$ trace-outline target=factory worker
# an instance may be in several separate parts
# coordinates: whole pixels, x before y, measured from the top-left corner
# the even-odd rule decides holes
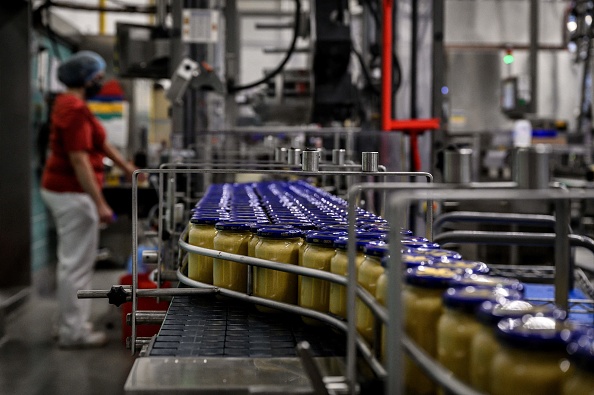
[[[87,107],[86,100],[99,92],[105,69],[105,60],[95,53],[90,51],[82,51],[75,54],[59,66],[57,77],[68,89],[57,97],[50,118],[50,153],[43,172],[41,194],[54,219],[58,240],[57,295],[59,305],[57,327],[59,346],[65,348],[99,347],[107,343],[106,333],[93,330],[90,320],[90,300],[77,300],[77,290],[89,288],[98,249],[99,223],[112,223],[115,215],[102,194],[103,175],[103,157],[107,156],[130,177],[136,168],[130,163],[107,141],[105,129]]]

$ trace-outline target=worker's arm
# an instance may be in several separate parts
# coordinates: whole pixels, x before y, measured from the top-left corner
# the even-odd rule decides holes
[[[112,145],[106,139],[103,146],[103,150],[106,156],[114,162],[118,167],[124,171],[128,180],[131,180],[132,174],[137,168],[131,163],[125,160],[119,151]]]
[[[95,174],[87,152],[83,151],[72,151],[68,153],[70,161],[75,171],[76,177],[84,192],[91,196],[96,205],[101,223],[109,223],[113,222],[113,212],[111,208],[107,203],[104,197],[100,187],[97,183]]]

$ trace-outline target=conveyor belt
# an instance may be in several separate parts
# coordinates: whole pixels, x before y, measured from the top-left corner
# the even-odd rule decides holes
[[[313,356],[320,357],[345,356],[346,336],[325,325],[315,326],[303,324],[299,316],[280,312],[276,313],[262,313],[251,304],[229,299],[222,299],[212,296],[199,297],[174,297],[160,331],[150,351],[149,356],[193,357],[197,356],[220,357],[248,357],[252,358],[297,357],[295,347],[300,341],[307,340],[310,344]]]

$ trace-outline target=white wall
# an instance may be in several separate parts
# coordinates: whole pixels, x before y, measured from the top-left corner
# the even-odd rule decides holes
[[[53,7],[52,11],[64,18],[79,30],[81,34],[90,35],[94,35],[99,34],[99,12],[75,10],[65,8]],[[121,21],[129,23],[134,23],[145,24],[149,23],[149,15],[145,14],[115,13],[106,13],[106,29],[105,34],[111,35],[115,34],[115,28],[116,22]],[[78,3],[86,6],[93,5],[99,5],[99,0],[68,0],[68,3]],[[150,0],[125,0],[125,4],[145,6],[149,4]],[[113,3],[107,1],[107,7],[115,7]]]

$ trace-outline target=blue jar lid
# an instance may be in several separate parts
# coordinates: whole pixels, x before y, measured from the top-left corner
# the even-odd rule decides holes
[[[405,251],[402,255],[402,264],[408,268],[412,268],[420,266],[433,264],[433,260],[428,257],[424,255],[419,255],[414,253],[410,253]]]
[[[484,301],[476,312],[477,319],[484,324],[495,327],[498,322],[505,318],[510,318],[515,319],[533,316],[550,317],[560,319],[565,319],[566,313],[562,310],[547,304],[537,305],[525,300],[509,300],[502,303],[491,301]]]
[[[347,250],[348,244],[348,237],[339,237],[334,243],[334,247],[341,250]],[[378,240],[372,239],[367,239],[365,238],[361,239],[357,238],[356,242],[355,242],[357,250],[363,252],[365,246],[368,244]]]
[[[403,239],[401,242],[402,245],[408,248],[415,249],[439,249],[440,247],[441,246],[437,243],[429,242],[421,242],[410,240]]]
[[[496,327],[496,334],[497,338],[507,345],[516,348],[534,351],[565,351],[566,345],[566,340],[570,338],[571,334],[571,326],[565,321],[549,317],[540,317],[530,316],[523,319],[511,319],[507,318],[500,320]]]
[[[294,228],[282,228],[274,227],[266,226],[268,227],[259,228],[257,231],[257,235],[261,237],[280,238],[296,238],[301,237],[303,233],[301,230]]]
[[[195,216],[189,221],[193,224],[206,225],[213,225],[220,221],[221,218],[217,216],[218,217],[212,216]]]
[[[517,300],[521,298],[521,294],[514,290],[505,288],[481,288],[469,286],[468,287],[458,288],[448,288],[443,296],[443,304],[449,308],[467,313],[474,314],[484,301],[489,301],[500,303],[505,303],[506,300]]]
[[[415,254],[424,255],[431,258],[435,261],[446,260],[458,260],[462,259],[462,255],[454,251],[444,249],[436,248],[437,249],[431,248],[421,247],[414,250]]]
[[[463,287],[470,286],[486,288],[504,287],[515,290],[519,292],[523,292],[525,286],[519,280],[511,278],[478,274],[472,274],[470,275],[461,277],[451,286],[456,287]]]
[[[358,238],[365,238],[379,240],[385,240],[388,236],[388,234],[384,232],[375,231],[361,230],[357,230],[356,234]]]
[[[580,368],[594,374],[594,327],[586,327],[573,330],[567,342],[567,351],[569,355],[569,359]]]
[[[290,225],[294,227],[303,231],[308,230],[315,230],[316,226],[312,223],[307,221],[281,221],[283,222],[279,222],[279,224],[284,225]]]
[[[369,243],[365,246],[363,251],[367,255],[373,256],[376,257],[383,257],[389,254],[389,245],[386,243],[382,241],[375,241]]]
[[[252,223],[241,221],[223,221],[221,222],[217,222],[215,225],[215,229],[225,231],[250,231],[250,230]]]
[[[336,231],[310,231],[306,234],[305,241],[308,243],[328,246],[334,248],[334,242],[340,237],[346,236],[346,232]]]
[[[266,227],[267,228],[289,229],[294,229],[294,227],[290,225],[284,225],[272,224],[269,222],[255,222],[257,223],[252,223],[250,227],[250,231],[253,233],[256,233],[258,229]]]
[[[443,267],[451,269],[456,271],[462,274],[487,274],[489,270],[488,266],[483,262],[467,260],[446,259],[444,260],[431,263],[435,267]]]
[[[430,242],[430,240],[424,237],[418,236],[403,236],[401,239],[404,241],[417,242],[422,243],[426,243]]]
[[[429,266],[420,266],[416,268],[410,268],[406,270],[405,279],[407,284],[413,285],[418,287],[436,289],[448,289],[454,281],[460,278],[459,274],[452,270],[445,268],[436,268]]]

